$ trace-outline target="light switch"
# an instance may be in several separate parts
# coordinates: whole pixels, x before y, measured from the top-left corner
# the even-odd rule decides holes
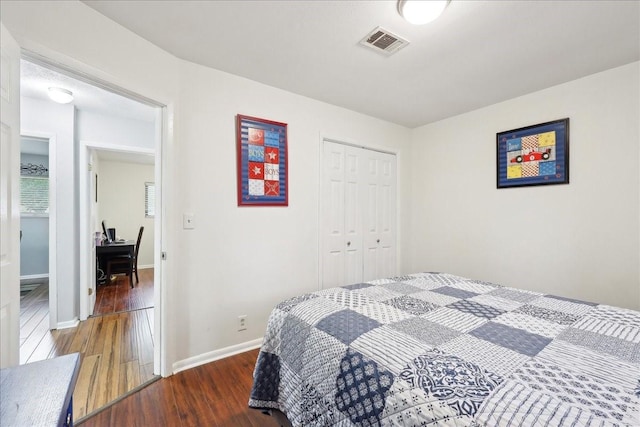
[[[195,227],[194,219],[194,215],[190,213],[187,213],[183,214],[183,229],[194,229]]]

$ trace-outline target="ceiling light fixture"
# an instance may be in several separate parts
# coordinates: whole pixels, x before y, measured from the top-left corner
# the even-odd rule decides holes
[[[398,12],[408,22],[415,25],[421,25],[433,21],[441,15],[450,2],[450,0],[398,0]]]
[[[56,87],[48,87],[48,94],[51,100],[58,103],[65,104],[69,103],[73,101],[73,93],[70,91],[62,88]]]

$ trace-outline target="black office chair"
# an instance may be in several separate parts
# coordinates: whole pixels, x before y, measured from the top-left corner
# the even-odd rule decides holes
[[[124,255],[110,258],[107,263],[106,269],[107,279],[110,279],[111,275],[118,274],[126,274],[128,275],[131,288],[134,288],[133,279],[133,275],[135,272],[136,282],[137,284],[139,282],[138,273],[137,262],[140,245],[144,228],[142,225],[139,230],[137,241],[134,250],[133,256],[128,255]]]

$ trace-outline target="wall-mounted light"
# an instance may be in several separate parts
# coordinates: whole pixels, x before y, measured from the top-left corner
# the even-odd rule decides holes
[[[434,20],[441,15],[450,2],[450,0],[398,0],[398,11],[401,16],[410,23],[417,25],[425,24]]]
[[[62,88],[56,87],[49,87],[48,90],[48,94],[50,98],[55,102],[63,104],[69,103],[73,101],[73,93],[70,91]]]

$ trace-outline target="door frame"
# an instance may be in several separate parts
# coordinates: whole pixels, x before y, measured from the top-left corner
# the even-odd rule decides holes
[[[20,137],[30,137],[42,139],[47,139],[49,147],[48,162],[49,194],[49,207],[48,258],[49,266],[48,270],[49,304],[49,329],[58,329],[57,303],[58,299],[57,288],[57,251],[55,250],[57,239],[57,210],[56,212],[57,170],[56,166],[57,154],[56,135],[50,133],[21,129]]]
[[[89,221],[91,217],[90,184],[89,172],[91,172],[89,161],[89,150],[110,151],[122,153],[154,155],[154,169],[158,167],[155,150],[100,142],[79,140],[79,171],[78,175],[79,185],[79,250],[80,284],[79,295],[80,303],[79,320],[84,322],[93,312],[93,307],[90,307],[90,302],[95,301],[96,287],[96,281],[94,264],[95,256],[94,238],[91,233]],[[154,233],[156,221],[162,221],[157,215],[154,221]],[[87,295],[87,290],[92,288],[93,292]],[[154,244],[154,256],[157,249]]]
[[[167,319],[168,311],[166,294],[170,293],[167,288],[167,274],[166,251],[170,237],[167,223],[166,205],[164,201],[170,192],[170,182],[165,178],[170,176],[173,165],[172,161],[166,154],[172,145],[174,129],[172,124],[174,115],[174,104],[167,105],[161,102],[124,88],[116,83],[97,77],[96,70],[80,63],[67,61],[72,66],[49,58],[59,57],[55,51],[46,49],[44,50],[50,57],[45,56],[40,53],[21,48],[21,58],[90,84],[152,107],[156,108],[155,165],[156,202],[154,254],[154,314],[153,318],[154,350],[154,373],[165,377],[171,375],[172,369],[168,352],[168,344],[172,336],[167,328]],[[86,288],[79,279],[78,288]],[[83,301],[81,290],[77,289],[79,293],[78,298]],[[84,268],[89,268],[85,263]]]
[[[317,289],[322,291],[323,277],[323,253],[324,255],[323,215],[324,201],[322,196],[324,189],[324,143],[327,142],[388,154],[396,156],[396,165],[398,164],[399,154],[399,150],[388,147],[381,147],[369,144],[363,144],[349,138],[331,136],[321,133],[319,139],[319,173],[318,192],[319,196],[318,211],[318,248],[319,252],[318,261],[318,278]],[[397,255],[399,249],[398,242],[398,235],[399,201],[399,197],[396,197],[396,260],[396,272],[398,269],[399,258]],[[399,188],[399,174],[396,166],[396,188]]]

